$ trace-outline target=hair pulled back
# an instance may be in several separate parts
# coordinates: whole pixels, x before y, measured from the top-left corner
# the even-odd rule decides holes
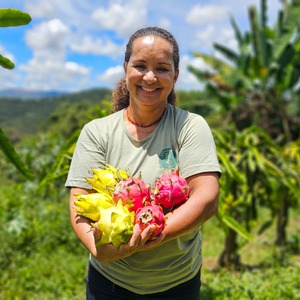
[[[126,47],[125,58],[125,62],[129,61],[132,54],[132,48],[134,40],[141,37],[149,36],[153,36],[160,37],[164,39],[170,43],[173,47],[173,58],[175,70],[177,70],[179,66],[179,48],[177,43],[174,37],[171,33],[164,29],[157,27],[147,27],[138,30],[131,36]],[[112,110],[111,108],[112,113],[121,110],[129,105],[130,94],[127,88],[125,77],[123,77],[117,84],[116,88],[113,92],[112,97]],[[176,101],[176,95],[173,88],[168,97],[168,103],[175,105]]]

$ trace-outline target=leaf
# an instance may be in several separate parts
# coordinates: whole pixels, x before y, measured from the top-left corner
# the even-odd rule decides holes
[[[7,137],[1,128],[0,129],[0,148],[4,154],[9,160],[23,175],[29,179],[32,179],[33,177],[32,173],[28,170],[22,161]]]
[[[9,69],[13,69],[15,67],[14,63],[7,58],[3,56],[0,53],[0,65],[4,68]]]
[[[225,152],[220,149],[218,152],[218,157],[220,161],[221,166],[223,167],[228,174],[230,178],[234,180],[240,184],[243,184],[245,181],[243,175],[229,159],[229,157]]]
[[[241,45],[243,44],[243,37],[241,32],[233,16],[230,16],[230,22],[232,27],[233,27],[235,34],[235,36],[240,46]]]
[[[213,47],[221,53],[228,59],[234,63],[237,64],[239,57],[239,56],[236,52],[229,48],[225,46],[218,43],[214,43],[213,46]]]
[[[252,235],[241,225],[235,219],[230,216],[225,214],[226,215],[221,216],[221,220],[230,228],[236,232],[241,236],[250,241],[253,239]]]
[[[4,27],[15,26],[25,25],[31,22],[31,18],[29,14],[26,13],[16,9],[8,8],[1,8],[0,11],[0,27]]]

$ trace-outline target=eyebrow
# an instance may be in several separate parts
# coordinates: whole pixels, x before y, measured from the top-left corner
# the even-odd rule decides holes
[[[146,60],[142,59],[136,59],[131,61],[133,62],[131,63],[146,63]],[[170,66],[173,64],[166,62],[158,62],[158,65],[163,65]]]

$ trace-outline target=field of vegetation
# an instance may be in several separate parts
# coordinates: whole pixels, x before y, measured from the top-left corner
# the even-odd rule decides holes
[[[70,227],[68,211],[68,192],[63,186],[72,151],[72,145],[65,136],[72,136],[73,128],[63,129],[66,120],[70,120],[75,108],[80,105],[86,113],[85,117],[81,116],[76,121],[78,128],[90,119],[109,112],[105,102],[99,100],[100,105],[91,105],[89,101],[84,100],[80,103],[69,105],[63,116],[58,114],[66,105],[63,100],[57,110],[49,114],[47,130],[24,136],[15,148],[35,176],[32,180],[28,180],[17,171],[4,157],[0,156],[1,177],[0,194],[0,244],[0,268],[6,272],[0,272],[0,299],[84,299],[86,270],[88,257],[87,251],[78,241]],[[219,262],[226,238],[226,234],[218,218],[214,217],[203,226],[203,240],[202,299],[283,299],[300,299],[300,288],[298,279],[300,275],[300,221],[299,206],[291,209],[287,230],[288,240],[281,248],[275,245],[276,232],[275,227],[276,223],[274,218],[272,225],[262,233],[252,231],[253,239],[249,242],[242,236],[238,237],[238,249],[236,249],[241,261],[238,265],[229,265],[221,267]],[[256,222],[261,225],[269,216],[270,209],[261,207]],[[200,93],[194,93],[195,103]],[[21,117],[15,114],[15,118]],[[12,100],[9,104],[14,105]]]

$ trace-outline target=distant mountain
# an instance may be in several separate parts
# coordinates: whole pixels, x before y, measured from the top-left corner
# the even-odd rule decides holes
[[[54,97],[68,94],[67,92],[57,91],[40,91],[36,90],[18,89],[3,89],[5,90],[0,90],[0,98],[5,98],[13,100],[16,99],[20,100],[20,99],[24,100],[31,99],[35,99],[50,98]]]

